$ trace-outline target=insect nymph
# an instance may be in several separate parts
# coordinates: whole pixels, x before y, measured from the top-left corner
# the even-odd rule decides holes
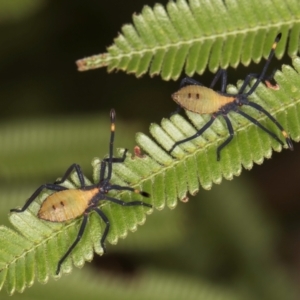
[[[110,226],[109,220],[102,210],[98,207],[101,200],[109,201],[124,206],[141,206],[152,207],[152,205],[141,201],[135,201],[125,202],[119,199],[114,198],[107,195],[110,190],[127,190],[146,197],[151,196],[146,192],[126,186],[115,185],[110,183],[112,175],[112,167],[113,163],[120,163],[124,162],[126,155],[126,150],[122,158],[113,158],[113,149],[115,126],[115,111],[112,109],[110,113],[111,125],[111,132],[109,148],[109,157],[105,159],[101,162],[100,175],[100,179],[98,183],[87,186],[84,179],[84,176],[78,164],[72,164],[65,173],[62,178],[52,183],[43,184],[29,197],[24,206],[20,209],[11,209],[11,212],[19,213],[25,211],[30,205],[44,189],[54,191],[42,203],[38,213],[38,218],[52,222],[65,222],[83,216],[83,219],[78,233],[76,239],[59,261],[56,271],[58,275],[62,264],[79,242],[83,234],[87,224],[89,213],[94,210],[106,224],[103,234],[100,241],[101,246],[105,253],[105,242]],[[74,170],[77,174],[80,184],[80,188],[69,189],[60,185],[66,181]]]
[[[287,133],[276,119],[260,105],[249,100],[248,97],[255,91],[259,84],[261,82],[265,79],[265,75],[270,62],[275,52],[276,47],[281,37],[280,33],[276,38],[261,74],[248,74],[239,90],[237,94],[229,94],[225,92],[227,81],[227,73],[225,69],[220,69],[215,76],[209,88],[202,85],[194,79],[187,77],[182,80],[178,91],[172,95],[172,99],[178,104],[178,111],[182,108],[200,114],[211,114],[210,120],[192,136],[176,142],[174,144],[168,152],[171,153],[176,146],[191,140],[203,134],[213,123],[218,116],[222,116],[226,123],[229,132],[229,136],[217,149],[217,160],[220,160],[220,151],[233,139],[234,133],[230,119],[228,117],[228,113],[232,111],[241,115],[270,135],[274,139],[282,145],[284,144],[275,133],[272,132],[264,126],[257,120],[240,109],[241,106],[245,105],[249,106],[266,115],[280,130],[290,150],[293,150],[293,145],[291,140]],[[213,88],[220,77],[222,78],[221,87],[221,91],[214,91]],[[256,78],[256,80],[252,87],[246,92],[244,91],[252,78]]]

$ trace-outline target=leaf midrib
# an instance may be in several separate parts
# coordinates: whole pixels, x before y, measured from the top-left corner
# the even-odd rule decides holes
[[[160,50],[166,50],[172,47],[176,47],[180,48],[182,46],[187,45],[191,45],[197,42],[203,42],[210,40],[215,40],[221,38],[225,40],[229,38],[228,37],[242,34],[246,35],[250,32],[256,32],[262,29],[269,29],[276,28],[287,25],[296,24],[300,23],[300,20],[292,19],[293,20],[279,22],[271,25],[261,25],[253,27],[249,29],[242,29],[229,32],[214,34],[208,36],[204,36],[191,39],[184,41],[179,41],[175,43],[170,43],[163,45],[156,46],[151,48],[149,47],[139,50],[133,50],[129,52],[123,52],[117,55],[112,55],[109,51],[106,54],[104,60],[102,54],[96,55],[94,56],[93,63],[94,65],[98,61],[105,62],[109,62],[113,60],[125,58],[130,58],[135,55],[140,55],[142,56],[147,53],[151,52],[153,55]],[[122,51],[124,50],[117,47]],[[99,55],[99,59],[97,58]],[[89,65],[89,63],[86,64]]]

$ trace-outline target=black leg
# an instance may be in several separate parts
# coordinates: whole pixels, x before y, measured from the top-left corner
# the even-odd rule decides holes
[[[110,224],[109,220],[105,214],[103,214],[105,213],[98,208],[96,206],[94,209],[98,214],[104,222],[106,225],[102,236],[100,242],[100,244],[104,252],[105,254],[106,252],[105,242],[108,232],[109,232]]]
[[[214,78],[211,84],[210,85],[211,90],[215,85],[220,77],[221,76],[222,76],[221,87],[221,92],[224,93],[226,89],[227,81],[227,71],[223,69],[219,69]]]
[[[100,182],[104,179],[106,167],[106,163],[109,163],[110,161],[110,159],[108,158],[106,158],[101,161],[100,174]],[[112,158],[111,163],[121,163],[125,161],[127,152],[128,152],[128,149],[125,149],[125,150],[122,157],[120,158]]]
[[[79,165],[77,164],[72,164],[67,170],[61,179],[55,181],[54,184],[60,184],[64,182],[71,174],[73,171],[74,170],[75,170],[79,179],[81,187],[85,187],[84,176],[82,171]]]
[[[106,215],[105,215],[103,211],[101,211],[96,205],[93,209],[97,212],[100,217],[104,222],[106,225],[102,236],[100,242],[100,244],[104,252],[105,254],[106,252],[105,241],[107,237],[110,227],[110,222]],[[121,200],[106,196],[103,200],[107,200],[122,206],[136,206],[141,205],[145,206],[152,207],[152,205],[145,203],[141,201],[137,201],[125,202]]]
[[[238,94],[243,94],[243,93],[245,89],[249,83],[251,79],[256,78],[256,79],[259,78],[259,74],[253,73],[251,73],[247,75],[241,87],[238,92]]]
[[[193,135],[185,139],[175,142],[174,144],[168,152],[170,155],[172,151],[173,151],[175,147],[181,144],[191,140],[194,139],[199,136],[212,125],[213,122],[215,121],[217,114],[213,114],[210,120],[199,130]]]
[[[238,94],[243,94],[244,91],[246,87],[249,83],[251,79],[256,78],[257,80],[260,76],[260,74],[252,73],[247,75],[245,80],[243,84],[240,89],[239,88]],[[265,77],[260,80],[265,82],[268,88],[268,86],[267,82],[269,82],[274,79],[273,78],[277,70],[275,69],[270,75]],[[276,88],[276,83],[275,86]],[[269,85],[271,85],[270,83]]]
[[[267,133],[278,142],[283,146],[284,144],[274,133],[270,131],[265,127],[257,120],[252,117],[244,112],[240,110],[235,110],[235,112],[241,115],[260,128]]]
[[[186,77],[182,79],[180,83],[180,88],[182,88],[189,85],[195,85],[204,86],[201,83],[190,77]]]
[[[99,182],[102,182],[104,180],[106,165],[106,163],[103,159],[101,162],[100,173],[100,177]]]
[[[279,129],[282,133],[285,138],[287,143],[290,150],[293,150],[293,144],[287,133],[277,120],[267,111],[261,106],[258,104],[253,102],[247,101],[247,102],[242,104],[247,105],[254,108],[259,111],[266,115]]]
[[[144,206],[152,208],[152,205],[144,202],[142,201],[134,201],[126,202],[119,199],[113,198],[108,196],[104,196],[106,197],[102,200],[106,200],[117,204],[123,206]]]
[[[112,163],[121,163],[125,161],[127,152],[128,152],[128,149],[125,149],[125,150],[122,157],[120,158],[112,158]],[[105,158],[105,159],[102,160],[106,162],[108,163],[109,162],[109,158]]]
[[[228,138],[219,146],[218,145],[217,152],[217,161],[221,160],[220,159],[220,153],[223,148],[233,139],[234,133],[233,128],[231,122],[228,117],[227,115],[223,115],[224,120],[225,119],[229,133],[230,134]]]
[[[81,183],[81,187],[85,186],[83,174],[81,170],[79,165],[75,164],[73,164],[68,168],[66,172],[61,179],[56,181],[52,184],[49,183],[41,185],[28,199],[22,209],[12,209],[9,211],[14,212],[21,212],[25,211],[41,192],[44,189],[46,189],[54,191],[60,191],[68,189],[64,187],[59,185],[60,184],[64,182],[69,176],[75,168],[75,170]]]
[[[252,73],[247,75],[245,80],[243,84],[238,92],[238,94],[242,94],[244,91],[246,87],[249,83],[251,79],[256,78],[257,80],[260,76],[260,74]],[[278,69],[274,69],[272,73],[269,75],[264,77],[261,81],[269,82],[274,79],[274,76],[277,70]],[[268,87],[267,83],[266,84]]]
[[[11,209],[10,212],[24,212],[29,206],[36,198],[41,192],[44,189],[55,191],[60,191],[68,189],[66,188],[65,187],[50,183],[46,184],[44,184],[39,187],[28,199],[25,204],[21,209]]]
[[[83,216],[83,220],[80,227],[78,234],[74,242],[73,243],[62,257],[59,261],[58,264],[56,272],[56,274],[59,274],[61,266],[64,261],[69,255],[81,239],[83,234],[86,227],[87,222],[88,218],[88,212],[85,212]]]
[[[127,190],[135,193],[138,194],[142,195],[144,197],[150,197],[150,194],[144,191],[138,190],[140,189],[135,189],[131,187],[127,186],[114,185],[110,185],[108,189],[107,190],[107,191],[112,190]]]

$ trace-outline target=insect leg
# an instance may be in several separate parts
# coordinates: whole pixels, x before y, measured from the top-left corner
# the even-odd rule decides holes
[[[126,155],[128,151],[128,149],[125,149],[125,150],[122,157],[120,158],[112,158],[112,163],[117,163],[124,162],[126,158]],[[108,163],[109,162],[109,158],[105,158],[105,159],[102,160],[106,162]]]
[[[231,122],[228,117],[227,115],[222,115],[226,122],[229,133],[230,134],[228,138],[219,146],[218,145],[217,152],[217,161],[221,160],[220,159],[220,153],[223,148],[233,139],[234,133],[233,128]]]
[[[110,190],[126,190],[131,191],[137,194],[139,194],[145,197],[150,197],[150,194],[144,191],[141,191],[137,189],[132,188],[128,186],[113,185],[109,185],[111,186],[108,188],[108,192]]]
[[[240,110],[235,110],[235,112],[243,116],[251,122],[260,128],[267,133],[278,142],[283,146],[284,144],[277,136],[277,135],[272,132],[265,127],[257,120],[252,117],[244,112]]]
[[[64,175],[63,175],[61,179],[55,181],[54,184],[60,184],[64,182],[71,174],[73,171],[74,169],[76,172],[81,185],[81,187],[85,187],[84,176],[82,171],[79,165],[77,164],[72,164],[67,170]]]
[[[65,190],[68,188],[54,184],[43,184],[30,196],[24,205],[21,209],[11,209],[10,212],[24,212],[29,206],[36,198],[41,192],[44,188],[45,189],[56,191],[60,191]]]
[[[99,209],[98,207],[94,207],[94,209],[105,223],[106,225],[102,236],[100,242],[100,244],[105,254],[106,252],[106,248],[104,243],[105,243],[106,238],[109,231],[110,225],[109,219],[107,217],[104,213],[104,212]]]
[[[109,158],[106,158],[101,161],[100,176],[100,181],[102,181],[103,180],[105,175],[106,163],[109,163]],[[121,163],[125,161],[126,157],[126,156],[128,149],[125,149],[125,150],[122,157],[120,158],[112,158],[111,163]]]
[[[240,89],[239,88],[238,94],[242,94],[244,91],[246,87],[249,83],[251,79],[255,78],[258,79],[260,75],[255,73],[252,73],[247,75],[245,80],[243,84]],[[277,84],[274,85],[270,84],[270,81],[274,79],[274,76],[277,70],[278,69],[274,69],[272,73],[270,75],[263,78],[259,81],[265,81],[265,83],[267,87],[270,86],[274,87],[275,85],[275,90],[277,85]],[[248,95],[248,93],[245,94]]]
[[[134,201],[126,202],[122,200],[114,198],[108,196],[104,196],[106,197],[102,200],[107,200],[122,206],[144,206],[152,208],[152,205],[144,202],[142,201]]]
[[[247,105],[254,108],[259,111],[263,113],[279,128],[283,135],[286,140],[288,146],[290,150],[293,150],[293,144],[290,138],[287,133],[277,120],[267,111],[261,106],[259,104],[252,102],[248,101],[243,105]]]
[[[88,218],[88,211],[86,211],[83,216],[83,220],[80,227],[79,231],[75,240],[73,243],[62,257],[59,261],[58,264],[56,272],[57,276],[59,274],[61,266],[64,261],[69,255],[71,252],[75,247],[78,243],[82,237],[83,234],[86,227],[87,222]]]
[[[251,73],[247,75],[240,89],[239,88],[238,94],[242,94],[244,91],[246,87],[249,83],[251,79],[256,78],[256,79],[259,78],[259,74],[253,73]]]
[[[227,71],[223,69],[219,69],[214,78],[210,86],[211,90],[214,87],[220,77],[221,76],[222,76],[221,87],[221,91],[222,93],[225,92],[227,83]]]
[[[243,84],[240,89],[239,88],[238,94],[242,94],[244,91],[246,87],[249,83],[251,79],[255,78],[258,79],[260,75],[255,73],[252,73],[247,75],[245,80]],[[272,80],[274,80],[274,76],[277,70],[278,69],[274,69],[272,73],[270,75],[266,76],[260,80],[263,81],[264,81],[267,87],[270,87],[274,89],[277,89],[277,84],[274,85],[269,82]],[[245,94],[248,95],[248,93]]]
[[[102,182],[100,181],[104,180],[106,166],[106,162],[103,160],[101,161],[100,174],[100,178],[99,182]]]
[[[180,84],[180,88],[182,88],[189,85],[197,85],[202,86],[204,85],[194,79],[190,77],[185,77],[181,80]]]
[[[193,135],[189,137],[179,141],[175,142],[174,144],[168,152],[170,155],[172,151],[173,151],[175,147],[181,144],[191,140],[194,139],[199,136],[206,130],[210,127],[215,120],[217,115],[215,114],[213,114],[210,120],[199,130]]]

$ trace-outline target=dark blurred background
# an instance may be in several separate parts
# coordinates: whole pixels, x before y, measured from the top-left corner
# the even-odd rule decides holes
[[[140,12],[145,4],[153,6],[156,1],[128,1],[70,0],[56,1],[42,0],[10,1],[0,0],[0,128],[1,141],[0,160],[1,218],[3,224],[7,224],[7,213],[10,207],[21,205],[37,186],[59,176],[73,162],[79,162],[87,172],[91,172],[90,162],[93,156],[106,154],[107,130],[98,131],[103,121],[108,131],[108,112],[113,106],[117,112],[117,128],[120,139],[116,145],[132,149],[134,145],[134,132],[141,131],[147,133],[149,124],[169,116],[175,107],[169,95],[178,88],[178,82],[164,82],[159,77],[151,78],[147,75],[140,78],[120,72],[108,74],[105,68],[79,73],[74,62],[78,59],[104,52],[120,31],[123,24],[132,22],[132,14]],[[212,291],[221,288],[220,295],[228,299],[300,299],[294,295],[300,282],[300,194],[298,173],[300,165],[299,147],[296,143],[294,152],[285,150],[281,153],[276,153],[261,166],[255,165],[251,171],[244,171],[240,177],[230,182],[225,182],[208,192],[201,190],[197,197],[191,197],[187,204],[180,203],[175,211],[155,212],[133,237],[120,242],[118,246],[109,248],[109,254],[95,259],[89,268],[94,277],[99,273],[102,282],[107,274],[112,274],[119,280],[135,280],[142,270],[155,269],[157,273],[166,272],[178,274],[178,278],[193,278],[196,287],[199,282],[212,285]],[[78,135],[79,144],[84,143],[85,147],[78,146],[74,140],[69,140],[61,133],[66,125],[81,127],[92,123],[88,134]],[[234,83],[248,73],[260,71],[262,64],[252,64],[229,70],[229,82]],[[35,286],[26,292],[33,299],[46,293],[47,287]],[[196,78],[207,84],[212,80],[213,74],[208,72]],[[27,149],[26,142],[40,138],[42,147],[32,146]],[[290,62],[286,56],[280,62],[275,59],[273,67],[279,68],[283,61]],[[171,242],[164,237],[170,235],[175,237]],[[177,299],[172,296],[165,295],[163,299]],[[165,227],[169,227],[169,232],[161,233]],[[230,291],[228,298],[223,288]],[[144,237],[149,234],[150,242]],[[192,299],[205,299],[198,296]],[[102,290],[97,291],[100,298]],[[31,292],[38,288],[40,292]]]

